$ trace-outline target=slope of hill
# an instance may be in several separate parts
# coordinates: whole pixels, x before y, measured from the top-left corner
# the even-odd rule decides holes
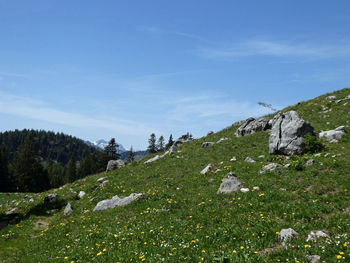
[[[96,174],[54,190],[39,194],[4,194],[0,194],[0,258],[2,262],[289,262],[309,262],[307,256],[320,255],[322,262],[350,262],[350,195],[349,191],[350,181],[350,136],[348,132],[337,144],[325,143],[326,149],[318,154],[297,155],[289,157],[268,154],[268,132],[259,132],[240,138],[233,136],[238,126],[232,126],[214,134],[182,144],[178,153],[169,155],[147,165],[141,160],[109,173]],[[345,89],[286,108],[282,111],[295,110],[319,132],[348,124],[350,113],[350,103],[343,101],[339,103],[326,99],[330,94],[342,99],[350,94],[350,89]],[[133,193],[144,193],[146,197],[126,206],[93,212],[94,208],[99,201],[116,196],[127,196]],[[225,195],[216,193],[223,178],[232,170],[250,191],[246,193],[240,191]],[[300,235],[292,239],[284,249],[278,235],[281,229],[292,228]],[[287,168],[263,174],[257,173],[261,168],[272,162],[291,165]],[[312,230],[323,230],[330,238],[321,238],[315,241],[305,241]],[[58,193],[58,201],[48,206],[43,204],[43,197],[52,192]],[[204,175],[199,172],[209,163],[220,169],[218,173],[210,172]],[[215,142],[225,137],[230,139],[203,149],[200,144],[207,141]],[[74,212],[68,216],[63,216],[63,209],[67,202],[71,203]],[[312,166],[305,166],[305,162],[310,159],[316,160]],[[256,163],[248,163],[243,160],[249,155]],[[77,194],[81,190],[87,193],[79,200]],[[98,179],[102,177],[109,181],[102,184]],[[238,161],[229,161],[234,155]]]

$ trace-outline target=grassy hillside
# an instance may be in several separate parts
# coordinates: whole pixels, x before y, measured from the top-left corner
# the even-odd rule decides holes
[[[233,135],[238,126],[226,128],[215,134],[181,145],[178,153],[145,165],[142,160],[115,171],[91,176],[55,190],[59,196],[58,202],[50,207],[45,207],[42,200],[47,193],[31,194],[35,202],[29,202],[29,198],[24,198],[25,194],[0,194],[0,222],[12,220],[13,224],[0,230],[0,262],[7,262],[292,262],[308,262],[306,255],[320,255],[323,262],[350,262],[350,133],[346,134],[338,144],[325,143],[326,147],[320,156],[308,154],[301,156],[292,156],[289,161],[283,156],[271,156],[268,152],[268,132],[259,132],[239,139]],[[295,110],[306,120],[312,124],[317,132],[348,124],[350,113],[350,103],[343,102],[336,104],[324,98],[330,94],[342,98],[350,94],[350,89],[345,89],[290,107],[283,111]],[[92,212],[97,202],[115,195],[126,196],[132,193],[145,193],[145,198],[124,207]],[[234,171],[251,191],[247,193],[238,192],[226,195],[216,193],[223,177],[230,171]],[[292,227],[300,236],[291,241],[288,249],[281,248],[278,233],[281,229]],[[264,174],[258,174],[259,169],[270,162],[291,163],[291,167]],[[321,239],[316,242],[304,241],[311,230],[322,230],[330,235],[330,239]],[[209,162],[222,171],[203,175],[199,173]],[[224,137],[231,139],[203,149],[200,145],[207,140],[215,142]],[[63,216],[63,209],[68,200],[72,204],[73,212],[71,216]],[[88,194],[78,201],[74,192],[84,191]],[[17,206],[17,214],[5,216],[5,212]],[[104,187],[96,180],[104,176],[108,181]],[[315,164],[307,167],[303,165],[310,158],[315,159]],[[247,156],[252,157],[257,163],[243,162]],[[234,156],[238,159],[235,163],[229,160]],[[256,185],[261,190],[251,190]],[[303,166],[302,170],[294,169]]]

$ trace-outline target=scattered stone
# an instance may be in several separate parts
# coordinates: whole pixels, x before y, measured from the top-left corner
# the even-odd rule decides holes
[[[217,144],[227,140],[231,140],[228,138],[221,138],[216,142]]]
[[[13,208],[5,212],[5,215],[10,215],[18,213],[18,212],[17,208]]]
[[[79,199],[83,198],[86,194],[84,191],[80,191],[78,195]]]
[[[319,238],[326,237],[324,238],[329,238],[329,235],[324,232],[320,230],[316,231],[311,231],[307,237],[306,241],[308,242],[309,241],[314,241],[318,239]]]
[[[315,160],[313,159],[309,159],[305,164],[305,166],[312,166],[315,162]]]
[[[285,188],[281,188],[278,190],[282,191],[286,191],[286,189]]]
[[[345,98],[336,100],[335,103],[337,104],[343,101],[349,100],[350,99],[350,95],[346,96]]]
[[[304,136],[308,133],[313,133],[313,127],[307,122],[300,117],[297,112],[293,111],[289,111],[285,113],[280,113],[276,115],[273,119],[271,132],[269,140],[269,150],[270,154],[285,154],[287,155],[296,154],[300,152],[304,152],[305,150]]]
[[[125,165],[124,161],[120,160],[110,160],[107,165],[106,172],[112,171],[125,166]]]
[[[306,258],[307,259],[312,263],[319,263],[321,261],[321,257],[318,255],[307,255]]]
[[[267,165],[262,168],[259,172],[259,174],[262,174],[266,172],[271,172],[282,167],[282,165],[275,163],[271,163]]]
[[[175,154],[174,153],[178,152],[178,149],[176,145],[172,145],[169,150],[170,155],[171,154]]]
[[[264,159],[265,157],[265,155],[261,155],[257,157],[260,159]]]
[[[214,132],[213,131],[209,131],[207,134],[207,136],[214,134]]]
[[[332,142],[332,140],[335,140],[336,142],[344,136],[346,132],[345,127],[346,126],[340,126],[336,128],[337,129],[327,131],[323,131],[318,134],[318,137],[322,139],[327,141]]]
[[[50,194],[44,197],[44,202],[45,204],[52,203],[56,202],[57,198],[58,195],[55,193],[51,194]]]
[[[236,157],[233,157],[229,160],[232,162],[237,161]]]
[[[205,174],[209,172],[209,171],[213,171],[213,166],[210,164],[209,164],[199,173],[204,174]]]
[[[116,195],[114,196],[110,199],[108,199],[98,202],[96,206],[93,211],[98,211],[105,210],[111,208],[119,207],[127,205],[139,199],[144,197],[144,194],[142,193],[132,193],[132,194],[126,197],[122,198],[120,198]]]
[[[188,142],[192,140],[192,136],[188,133],[184,135],[183,135],[175,141],[173,145],[177,146],[186,142]]]
[[[286,169],[290,167],[292,165],[289,163],[287,164],[286,164],[282,167]]]
[[[225,163],[222,161],[219,163],[222,165]]]
[[[214,145],[214,142],[206,142],[202,143],[202,148],[203,148]]]
[[[30,201],[28,202],[34,202],[34,199],[32,198],[28,200]]]
[[[329,100],[336,100],[336,96],[327,96],[326,99]]]
[[[298,236],[298,233],[291,228],[287,228],[289,229],[282,229],[279,234],[279,237],[282,242],[282,245],[285,246],[289,240],[293,238],[294,237]]]
[[[100,185],[99,187],[101,188],[105,186],[106,186],[106,184],[110,181],[108,180],[104,180]]]
[[[161,158],[159,157],[161,156],[157,155],[156,156],[144,162],[144,164],[147,164],[155,161]]]
[[[217,173],[223,171],[220,169],[216,169],[214,173]]]
[[[106,179],[106,177],[102,177],[96,180],[98,181],[99,182],[100,182]]]
[[[259,191],[261,189],[257,186],[255,186],[254,185],[253,190]]]
[[[209,180],[208,178],[208,182],[212,182],[216,180],[214,178],[210,178]]]
[[[244,193],[245,193],[249,192],[249,188],[241,188],[240,191]]]
[[[244,161],[250,163],[254,163],[257,162],[250,157],[246,157]]]
[[[217,194],[221,194],[222,193],[227,194],[238,191],[241,188],[242,184],[242,182],[236,177],[238,176],[231,172],[229,173],[228,173],[222,181],[219,188],[217,192]]]
[[[313,155],[316,157],[320,157],[321,155],[321,153],[317,153]]]
[[[235,134],[237,138],[238,137],[241,137],[252,134],[259,131],[263,131],[266,130],[270,128],[269,122],[270,121],[265,118],[253,119],[255,118],[248,118],[237,130]]]
[[[29,195],[25,195],[24,198],[29,199],[33,197]]]
[[[68,202],[63,212],[64,215],[70,215],[73,211],[70,203]]]

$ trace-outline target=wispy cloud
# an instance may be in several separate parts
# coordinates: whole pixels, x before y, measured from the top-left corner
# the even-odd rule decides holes
[[[231,58],[254,56],[263,56],[286,57],[300,57],[314,59],[322,59],[338,57],[350,57],[350,43],[346,44],[336,44],[324,45],[310,44],[290,43],[265,40],[254,40],[250,41],[240,42],[224,48],[221,47],[215,48],[202,47],[197,49],[198,55],[208,58],[230,59]]]
[[[141,135],[148,134],[156,130],[140,123],[108,116],[99,116],[93,117],[66,111],[59,110],[51,107],[45,103],[41,101],[0,92],[0,113],[4,113],[52,123],[66,126],[82,128],[94,128],[107,129],[117,133],[129,135]]]

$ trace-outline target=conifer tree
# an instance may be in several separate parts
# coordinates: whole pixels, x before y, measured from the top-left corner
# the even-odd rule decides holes
[[[133,162],[135,158],[133,148],[131,145],[127,159],[128,164],[129,163]]]
[[[163,136],[160,136],[158,140],[157,146],[157,150],[159,151],[163,151],[165,149],[164,138]]]
[[[171,147],[174,143],[173,139],[172,134],[170,134],[168,142],[166,145],[166,147],[167,149]]]
[[[118,146],[115,141],[115,138],[112,138],[109,142],[107,146],[105,148],[105,152],[109,158],[109,160],[116,160],[120,158],[120,154],[118,154],[117,149]]]
[[[14,164],[14,178],[16,182],[16,186],[18,191],[28,192],[30,191],[37,192],[42,191],[48,189],[49,185],[49,180],[47,171],[43,167],[40,162],[40,160],[36,153],[34,145],[34,141],[33,137],[30,132],[25,139],[23,144],[19,148]]]
[[[11,190],[10,182],[9,178],[8,161],[5,147],[1,147],[0,150],[0,192],[6,192]]]
[[[149,144],[148,149],[147,149],[149,153],[153,153],[157,152],[156,139],[156,137],[154,133],[153,132],[150,136],[149,141],[148,139]]]
[[[76,163],[74,154],[72,154],[70,159],[66,166],[65,172],[65,176],[66,182],[70,182],[68,183],[74,182],[77,178],[77,176]]]

